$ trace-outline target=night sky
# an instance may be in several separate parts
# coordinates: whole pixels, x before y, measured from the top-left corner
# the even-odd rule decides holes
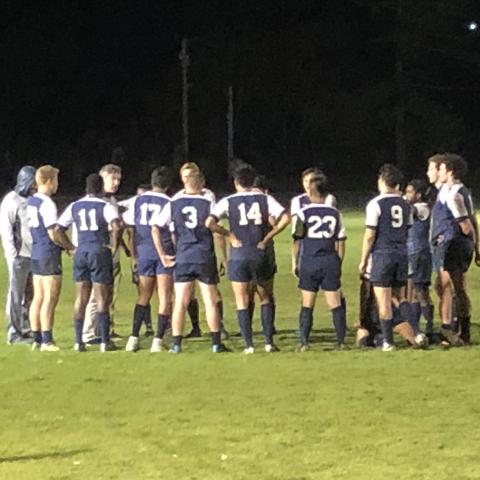
[[[2,61],[0,76],[0,168],[6,189],[20,165],[50,162],[61,168],[63,189],[78,186],[78,179],[112,159],[126,169],[126,190],[146,180],[151,168],[163,164],[177,166],[182,162],[181,71],[178,56],[183,36],[189,37],[191,64],[189,71],[190,159],[201,163],[212,185],[220,185],[227,175],[226,120],[226,88],[233,86],[235,115],[235,155],[255,165],[262,173],[269,173],[278,189],[296,189],[289,179],[311,164],[322,164],[337,189],[369,188],[377,166],[386,161],[398,162],[411,177],[422,171],[428,153],[453,149],[463,154],[469,162],[473,179],[480,178],[480,161],[477,154],[480,144],[480,34],[467,28],[470,21],[480,21],[480,7],[473,1],[352,0],[348,1],[235,1],[205,0],[201,2],[161,1],[88,1],[26,3],[6,0],[0,16]]]

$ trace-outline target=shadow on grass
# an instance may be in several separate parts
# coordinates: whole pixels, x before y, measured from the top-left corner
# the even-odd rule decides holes
[[[78,454],[85,453],[93,451],[92,449],[75,449],[77,450],[63,451],[58,451],[46,453],[42,453],[19,455],[7,457],[0,457],[0,464],[5,463],[23,462],[26,461],[39,460],[57,458],[67,458],[72,457]]]

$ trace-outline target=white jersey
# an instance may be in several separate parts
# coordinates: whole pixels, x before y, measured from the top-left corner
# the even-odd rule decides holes
[[[0,233],[5,257],[10,260],[18,256],[31,257],[32,241],[30,230],[28,225],[27,204],[27,198],[17,194],[15,191],[10,191],[3,199],[0,206]]]
[[[214,205],[216,202],[216,197],[214,193],[210,190],[206,188],[202,188],[201,195],[208,200]],[[179,191],[172,197],[172,201],[178,198],[186,193],[184,188]]]

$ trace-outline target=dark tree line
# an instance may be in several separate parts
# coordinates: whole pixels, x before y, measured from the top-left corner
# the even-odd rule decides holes
[[[473,1],[415,0],[263,1],[224,2],[217,0],[194,2],[170,0],[161,2],[75,1],[31,9],[10,0],[0,18],[2,63],[0,74],[0,146],[2,178],[8,180],[20,164],[52,162],[61,167],[64,185],[75,188],[83,175],[112,159],[123,164],[130,188],[146,179],[151,168],[159,164],[177,165],[182,161],[181,76],[178,55],[182,38],[188,35],[191,60],[189,83],[190,158],[201,163],[212,182],[222,186],[227,170],[226,117],[228,85],[233,86],[235,118],[235,154],[272,176],[276,188],[295,189],[291,176],[312,163],[323,164],[338,189],[371,188],[373,172],[384,161],[397,161],[411,176],[423,170],[425,156],[436,150],[458,150],[469,159],[473,173],[480,167],[476,155],[479,145],[480,35],[467,29],[468,22],[480,17],[479,7]]]

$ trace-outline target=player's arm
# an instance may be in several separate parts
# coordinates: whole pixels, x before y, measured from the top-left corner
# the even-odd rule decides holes
[[[122,223],[118,217],[110,222],[110,247],[113,257],[117,252],[117,251],[120,246],[122,240],[123,230]]]
[[[335,246],[338,255],[340,259],[342,265],[345,255],[346,249],[346,231],[343,224],[343,219],[341,214],[339,214],[339,220],[337,226],[336,236],[337,240]]]
[[[18,253],[17,249],[15,245],[13,226],[15,222],[15,218],[17,213],[17,206],[11,201],[11,197],[9,196],[2,201],[0,208],[0,230],[3,248],[6,256],[13,258],[17,257]]]
[[[368,203],[366,210],[366,219],[365,223],[366,227],[363,238],[361,260],[359,266],[359,270],[362,275],[366,272],[369,257],[371,253],[376,237],[376,230],[381,213],[380,206],[374,199]]]
[[[212,207],[210,215],[207,218],[205,222],[205,226],[214,234],[220,235],[224,237],[228,237],[233,247],[237,248],[242,246],[242,244],[231,231],[220,225],[219,220],[226,217],[228,214],[228,199],[224,198]]]
[[[259,244],[257,248],[265,249],[267,244],[277,235],[283,231],[290,223],[290,216],[288,212],[271,196],[267,194],[267,201],[269,218],[271,217],[278,220],[271,230],[270,230]]]
[[[224,235],[214,234],[214,242],[217,250],[220,251],[220,266],[219,271],[220,275],[224,275],[226,271],[228,262],[227,248],[227,244]]]
[[[73,255],[75,251],[75,247],[66,232],[73,222],[72,207],[73,204],[69,204],[56,223],[52,233],[53,238],[51,238],[53,242],[65,249],[69,255]],[[50,230],[49,233],[50,236]]]
[[[291,249],[292,259],[292,272],[294,276],[298,277],[298,268],[299,262],[300,244],[301,240],[305,237],[306,233],[306,228],[305,226],[303,212],[299,212],[295,217],[294,229],[292,232],[292,238],[293,240]]]
[[[460,227],[462,233],[466,236],[472,236],[476,242],[475,231],[471,220],[471,216],[466,208],[463,196],[457,193],[447,204],[457,221]]]
[[[50,240],[57,245],[68,252],[74,251],[75,247],[66,234],[65,229],[56,227],[58,227],[59,220],[57,216],[57,208],[54,202],[52,200],[43,203],[40,208],[40,212],[42,216],[46,230]],[[72,207],[70,205],[67,210]]]
[[[172,221],[171,214],[171,205],[169,202],[161,211],[159,215],[151,219],[153,224],[151,231],[152,239],[156,250],[162,262],[165,267],[173,267],[175,264],[175,256],[169,255],[164,250],[161,239],[161,229],[170,225]]]

